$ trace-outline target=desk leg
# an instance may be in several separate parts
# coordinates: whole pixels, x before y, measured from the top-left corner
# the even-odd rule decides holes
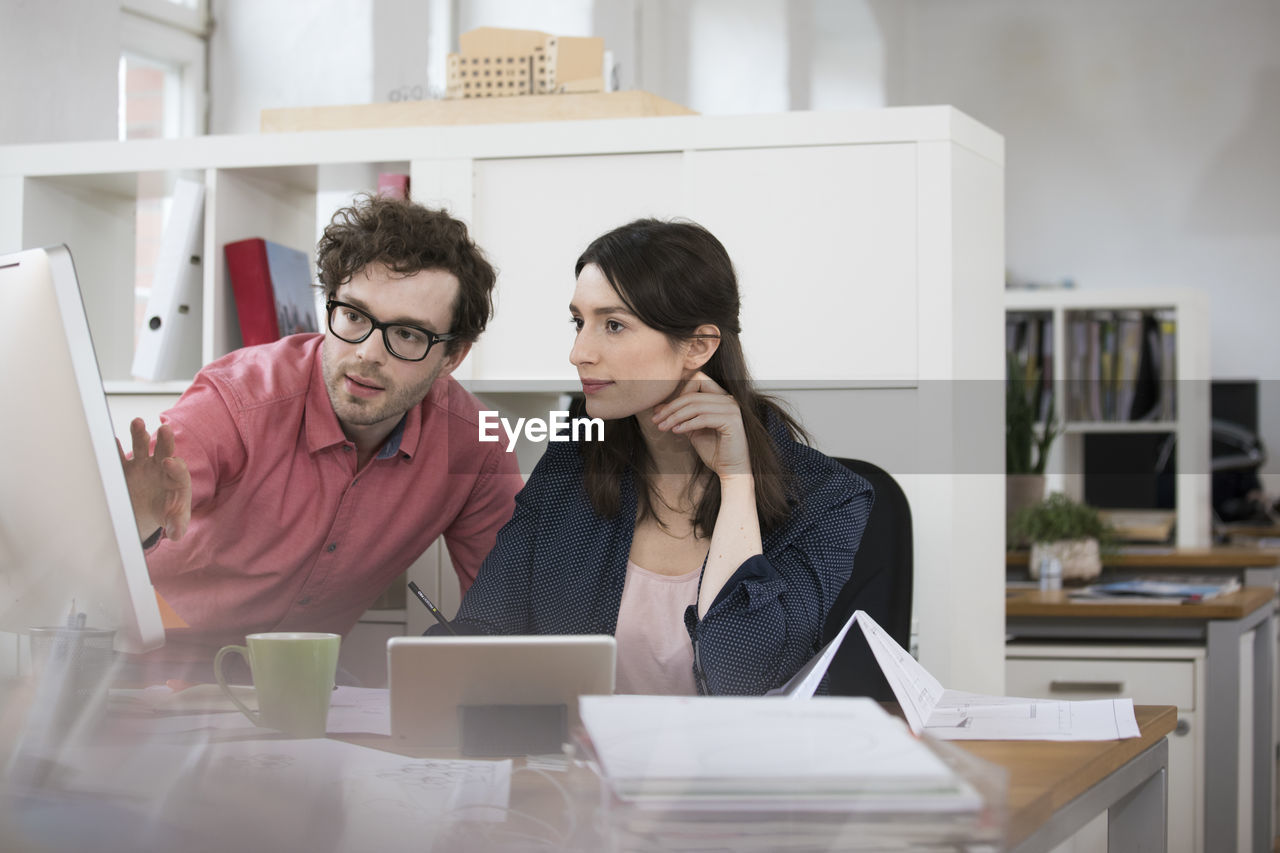
[[[1252,796],[1251,844],[1247,847],[1255,853],[1269,853],[1272,847],[1271,808],[1271,773],[1275,757],[1270,746],[1256,747],[1270,744],[1272,708],[1271,688],[1273,652],[1269,642],[1274,611],[1263,609],[1242,620],[1210,620],[1207,624],[1206,657],[1206,734],[1204,760],[1205,809],[1204,850],[1238,850],[1237,803],[1240,796]],[[1240,637],[1249,630],[1254,632],[1254,666],[1251,675],[1254,680],[1253,727],[1249,733],[1254,745],[1252,791],[1238,791],[1240,735]]]
[[[1271,850],[1274,828],[1272,824],[1273,806],[1273,783],[1276,757],[1273,744],[1273,720],[1274,626],[1275,616],[1273,612],[1254,629],[1253,670],[1254,686],[1253,738],[1254,749],[1253,776],[1253,813],[1252,817],[1253,849],[1264,852]]]
[[[1166,739],[1158,744],[1160,768],[1108,809],[1108,849],[1112,851],[1133,851],[1137,853],[1164,853],[1167,849],[1167,758],[1168,744]]]
[[[1207,623],[1206,656],[1206,716],[1204,750],[1204,851],[1237,851],[1237,793],[1239,749],[1239,713],[1240,681],[1239,648],[1240,624],[1238,620],[1212,620]]]

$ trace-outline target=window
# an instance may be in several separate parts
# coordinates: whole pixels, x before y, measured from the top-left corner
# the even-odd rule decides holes
[[[205,91],[207,40],[207,0],[123,0],[121,7],[121,53],[118,75],[118,135],[121,140],[191,136],[203,134],[206,128]],[[143,172],[138,174],[135,252],[135,329],[141,331],[169,205],[170,175]]]
[[[121,28],[122,52],[119,68],[119,139],[201,135],[205,130],[205,72],[208,34],[205,0],[174,2],[167,0],[123,0]]]

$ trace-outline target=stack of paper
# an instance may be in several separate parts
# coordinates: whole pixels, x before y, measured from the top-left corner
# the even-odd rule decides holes
[[[581,718],[602,775],[614,795],[609,819],[621,849],[774,849],[803,842],[817,849],[859,849],[868,844],[930,844],[943,840],[973,840],[982,836],[983,799],[974,787],[876,703],[864,698],[828,698],[803,703],[779,698],[620,696],[581,697]]]
[[[643,696],[581,697],[581,716],[603,771],[614,791],[625,799],[696,801],[755,801],[785,797],[789,806],[823,804],[838,800],[887,802],[946,802],[950,808],[977,806],[973,796],[951,769],[873,701],[861,698],[831,698],[817,702],[794,703],[785,699]]]

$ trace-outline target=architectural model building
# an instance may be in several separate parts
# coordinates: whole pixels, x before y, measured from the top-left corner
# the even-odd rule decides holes
[[[477,98],[577,92],[598,92],[604,90],[603,60],[604,54],[603,39],[596,37],[577,37],[555,36],[538,31],[483,27],[472,30],[459,36],[460,53],[448,54],[446,98]]]

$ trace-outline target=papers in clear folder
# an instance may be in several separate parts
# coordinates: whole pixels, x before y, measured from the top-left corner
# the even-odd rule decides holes
[[[982,804],[976,792],[898,721],[869,699],[836,697],[797,703],[783,698],[678,697],[618,695],[581,697],[580,715],[603,773],[619,798],[633,802],[646,801],[671,809],[706,808],[801,808],[852,811],[923,809],[927,811],[973,811]]]
[[[1132,700],[1126,699],[1069,702],[983,695],[947,690],[863,611],[857,611],[851,618],[862,630],[914,733],[925,732],[941,739],[958,740],[1054,740],[1075,741],[1120,739],[1139,736]]]

